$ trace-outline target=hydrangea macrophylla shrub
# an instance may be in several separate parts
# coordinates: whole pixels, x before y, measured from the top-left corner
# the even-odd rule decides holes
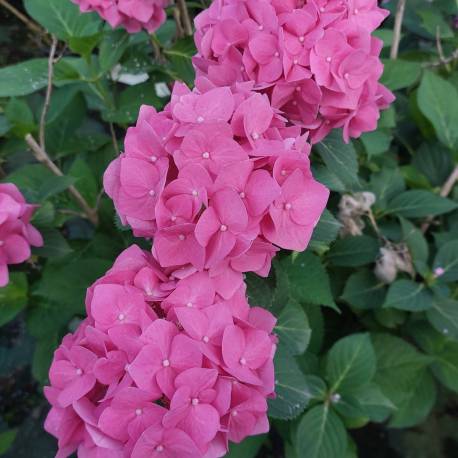
[[[166,16],[164,9],[168,4],[168,0],[71,0],[79,6],[81,11],[86,12],[95,11],[114,28],[121,27],[125,28],[130,33],[135,33],[144,29],[151,33],[158,29],[164,23]]]
[[[0,183],[0,287],[6,286],[9,280],[8,265],[21,263],[27,260],[31,255],[31,246],[39,247],[43,245],[43,240],[39,232],[30,224],[30,220],[36,207],[33,205],[27,204],[22,194],[14,184],[6,183]]]
[[[45,424],[46,430],[58,439],[60,457],[66,457],[77,451],[79,457],[142,458],[152,456],[166,456],[178,458],[221,457],[227,452],[228,441],[239,442],[249,435],[259,434],[268,431],[266,398],[273,396],[274,386],[273,357],[277,341],[272,334],[276,319],[264,309],[247,306],[244,284],[229,298],[222,297],[208,272],[192,273],[186,277],[172,268],[161,268],[151,255],[132,245],[120,255],[111,270],[88,290],[86,304],[88,316],[74,334],[67,335],[55,353],[49,375],[51,386],[44,388],[52,407]]]
[[[245,81],[254,81],[256,89],[269,95],[273,107],[282,111],[288,120],[308,130],[313,143],[320,141],[334,128],[342,128],[345,141],[375,129],[380,110],[386,108],[395,99],[391,92],[378,82],[383,70],[379,55],[382,48],[382,41],[370,35],[388,15],[387,11],[379,8],[376,0],[216,0],[195,19],[196,32],[195,37],[198,54],[193,60],[198,75],[206,75],[214,84],[223,86]]]
[[[301,251],[305,249],[328,199],[329,191],[312,177],[308,155],[310,146],[296,125],[288,127],[284,119],[270,104],[267,96],[253,91],[251,82],[232,87],[213,88],[207,79],[199,79],[193,92],[180,83],[175,85],[170,104],[159,114],[150,106],[142,106],[136,127],[129,128],[125,142],[125,152],[110,165],[104,176],[105,190],[112,198],[123,223],[131,225],[136,236],[154,237],[153,254],[162,267],[180,266],[197,271],[208,269],[212,278],[220,278],[222,288],[230,288],[235,278],[240,285],[243,272],[252,271],[267,277],[271,259],[279,248]]]

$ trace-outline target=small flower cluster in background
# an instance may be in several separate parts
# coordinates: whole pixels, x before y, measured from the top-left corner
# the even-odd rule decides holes
[[[0,287],[6,286],[9,281],[8,265],[15,264],[19,264],[30,258],[31,254],[31,246],[38,247],[43,245],[43,239],[39,232],[30,224],[30,220],[35,210],[35,206],[27,204],[22,194],[14,184],[6,183],[0,183]]]
[[[95,11],[114,28],[119,27],[123,27],[130,33],[135,33],[144,29],[151,33],[158,29],[162,25],[166,19],[166,14],[164,10],[168,3],[168,0],[71,0],[79,6],[82,12],[86,12]]]
[[[263,308],[247,306],[244,284],[228,299],[219,294],[217,286],[206,272],[196,273],[183,279],[177,278],[170,269],[162,269],[151,255],[134,245],[120,255],[111,270],[88,290],[86,304],[88,316],[75,333],[67,335],[56,352],[50,371],[51,386],[44,389],[52,407],[45,425],[47,431],[57,437],[61,456],[68,456],[77,450],[78,456],[145,457],[161,452],[167,456],[196,458],[222,456],[227,452],[228,440],[239,442],[249,435],[268,432],[266,397],[273,397],[274,385],[273,357],[276,339],[272,334],[276,319]]]
[[[252,0],[215,0],[209,8],[195,18],[196,29],[195,40],[199,53],[194,59],[197,74],[206,76],[215,84],[223,86],[245,81],[253,81],[257,90],[268,94],[275,109],[281,110],[289,121],[309,131],[313,143],[320,142],[333,128],[342,128],[345,141],[375,129],[382,109],[387,108],[394,98],[390,91],[378,82],[384,69],[379,58],[383,42],[370,35],[388,15],[387,11],[379,8],[376,0],[329,1],[325,0],[304,1]]]

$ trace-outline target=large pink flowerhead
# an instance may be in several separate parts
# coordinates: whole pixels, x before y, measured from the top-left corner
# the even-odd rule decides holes
[[[176,458],[220,457],[226,453],[229,440],[239,441],[248,436],[265,432],[268,428],[266,399],[273,396],[273,361],[276,339],[272,333],[276,319],[266,310],[248,308],[244,287],[239,288],[232,296],[224,297],[218,292],[221,288],[209,271],[196,272],[180,270],[180,276],[171,268],[161,268],[150,254],[133,245],[120,255],[112,268],[87,291],[86,306],[88,315],[74,334],[67,335],[55,353],[49,374],[50,386],[44,389],[52,408],[45,423],[46,430],[58,439],[59,457],[67,457],[76,452],[83,457],[121,458],[125,457],[166,456]]]
[[[249,83],[231,87],[216,87],[207,79],[198,79],[192,92],[180,83],[175,86],[170,103],[161,114],[147,107],[142,107],[137,125],[129,129],[125,144],[125,152],[108,167],[104,179],[105,191],[112,197],[122,222],[131,226],[135,235],[154,238],[152,254],[161,266],[169,268],[180,277],[180,268],[192,272],[208,270],[212,278],[221,280],[218,290],[224,297],[231,296],[241,283],[241,275],[250,270],[266,276],[270,269],[270,261],[278,248],[304,250],[327,202],[328,190],[312,178],[308,156],[310,145],[299,127],[289,125],[272,106],[267,95],[252,91]],[[224,277],[235,286],[231,292],[227,290]],[[286,215],[277,209],[294,207]]]
[[[6,286],[9,281],[8,265],[19,264],[27,260],[31,254],[31,246],[39,247],[43,245],[43,239],[39,232],[30,224],[30,220],[36,207],[26,203],[25,199],[18,189],[14,184],[6,183],[0,183],[0,287]]]
[[[198,52],[193,60],[198,76],[204,76],[217,86],[234,85],[244,82],[252,82],[255,90],[268,95],[274,108],[280,110],[289,121],[309,131],[313,143],[318,142],[334,128],[343,128],[345,141],[375,128],[380,110],[386,108],[393,100],[392,94],[378,83],[383,67],[380,61],[381,42],[370,35],[386,17],[389,12],[379,8],[376,0],[354,0],[343,2],[338,0],[290,1],[268,0],[215,0],[209,8],[195,18],[196,29],[195,40]]]
[[[125,28],[130,33],[135,33],[144,29],[151,33],[158,29],[166,19],[166,14],[164,9],[168,4],[168,0],[71,0],[79,6],[82,12],[95,11],[114,28],[121,27]]]

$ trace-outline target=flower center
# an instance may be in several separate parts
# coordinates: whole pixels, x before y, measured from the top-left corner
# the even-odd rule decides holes
[[[257,132],[253,132],[251,135],[251,136],[253,139],[254,140],[258,140],[260,136],[259,135]]]
[[[192,308],[193,307],[193,303],[191,302],[189,302],[185,305],[189,308]]]
[[[246,196],[245,192],[242,192],[239,194],[242,199],[246,197]]]
[[[83,372],[82,369],[78,368],[76,369],[76,373],[78,376],[82,375]]]
[[[156,445],[155,451],[159,453],[163,452],[164,451],[164,447],[162,445],[158,445],[157,447]]]
[[[224,224],[223,223],[220,227],[220,231],[223,232],[227,231],[228,227]]]
[[[178,219],[177,218],[176,216],[171,216],[171,221],[174,222]]]
[[[285,210],[290,210],[292,207],[291,203],[286,203],[284,206]]]
[[[195,406],[199,404],[199,399],[195,398],[194,397],[191,401],[192,405]]]
[[[210,155],[209,152],[203,152],[202,157],[205,159],[209,159]]]
[[[327,58],[326,56],[326,60],[329,64],[332,60],[332,59],[329,55]]]
[[[181,234],[180,233],[178,237],[180,241],[184,241],[185,239],[185,235]]]
[[[204,343],[208,343],[209,341],[209,337],[205,335],[202,339]]]
[[[155,190],[150,190],[149,193],[150,196],[153,197],[154,197],[156,193]]]
[[[169,367],[170,365],[170,361],[168,359],[164,359],[162,363],[163,367]]]
[[[203,123],[204,122],[204,118],[201,116],[200,115],[197,119],[198,124],[199,123]]]
[[[246,363],[246,359],[243,357],[239,359],[241,360],[239,361],[241,365],[245,365]]]
[[[156,162],[157,160],[157,156],[154,156],[154,155],[150,157],[151,162]]]
[[[123,321],[125,318],[125,314],[121,313],[118,315],[118,320],[121,321]]]
[[[192,190],[192,193],[191,193],[194,197],[198,196],[198,191],[196,190]]]
[[[138,416],[142,415],[143,411],[141,410],[143,409],[137,408],[135,411],[136,416]]]

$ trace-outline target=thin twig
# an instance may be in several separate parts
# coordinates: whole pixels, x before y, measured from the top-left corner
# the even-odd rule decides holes
[[[442,187],[440,192],[440,196],[445,197],[447,197],[451,192],[454,186],[458,180],[458,166],[457,164],[449,177]],[[424,233],[428,230],[430,226],[433,221],[433,218],[428,218],[428,220],[423,224],[421,228],[423,233]]]
[[[182,21],[182,25],[185,33],[186,35],[191,36],[193,35],[193,28],[188,9],[187,8],[186,1],[184,0],[177,0],[177,4],[180,11],[180,16]]]
[[[15,16],[22,22],[32,31],[42,36],[45,41],[49,44],[51,43],[49,38],[46,33],[47,32],[37,24],[31,20],[24,14],[12,5],[6,0],[0,0],[0,5],[2,6]]]
[[[423,66],[425,68],[430,68],[439,67],[445,65],[447,66],[449,64],[456,60],[458,60],[458,48],[456,48],[449,57],[444,58],[437,61],[429,62],[424,63]]]
[[[119,153],[119,146],[116,135],[113,123],[110,122],[109,125],[111,135],[114,149],[116,157]]]
[[[398,58],[399,46],[401,38],[401,32],[404,14],[405,10],[406,0],[398,0],[397,10],[396,11],[394,28],[393,35],[393,39],[391,48],[390,53],[390,58],[394,60]]]
[[[39,133],[39,139],[41,148],[44,150],[46,149],[45,142],[45,137],[46,117],[50,104],[53,84],[54,64],[54,60],[58,41],[56,37],[52,34],[52,42],[49,55],[48,62],[48,80],[46,93],[43,107],[40,120]]]
[[[184,32],[181,19],[181,13],[177,5],[172,2],[172,4],[174,4],[173,10],[173,14],[176,25],[176,34],[177,38],[183,38],[184,34]]]
[[[436,45],[439,56],[441,62],[444,62],[446,58],[443,49],[441,39],[440,28],[438,25],[436,28]],[[450,67],[448,64],[444,64],[446,67],[447,71],[450,71]]]
[[[31,134],[27,134],[25,137],[26,142],[30,148],[35,158],[53,172],[56,176],[64,176],[63,172],[62,172],[50,158],[44,149],[39,145]],[[76,188],[76,187],[72,185],[67,189],[84,212],[86,216],[94,225],[98,225],[98,216],[96,211],[90,207],[86,200]]]

